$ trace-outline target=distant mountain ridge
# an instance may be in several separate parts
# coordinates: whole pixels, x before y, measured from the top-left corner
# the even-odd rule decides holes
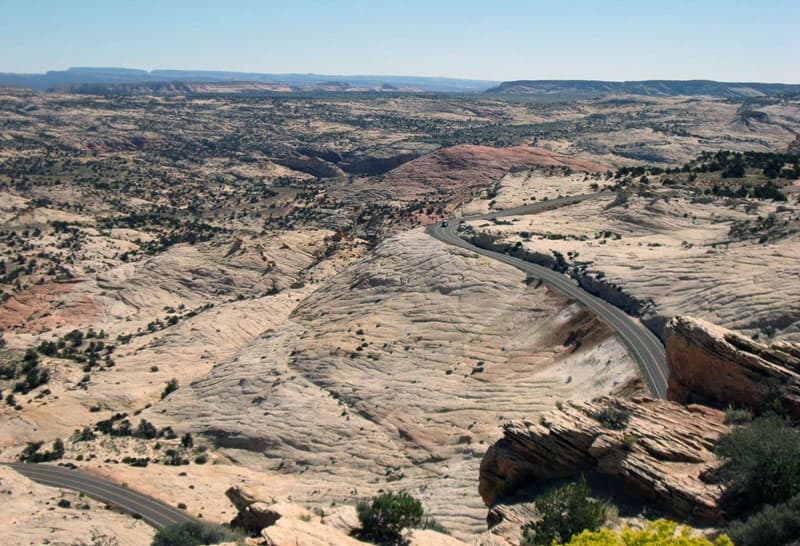
[[[800,84],[749,82],[720,82],[709,80],[653,80],[631,81],[567,80],[522,80],[501,82],[486,80],[408,76],[341,75],[305,74],[294,73],[280,74],[199,70],[147,70],[111,67],[73,67],[69,69],[36,74],[0,73],[0,86],[28,87],[36,90],[99,94],[176,94],[240,92],[377,91],[463,93],[477,93],[582,98],[615,94],[625,94],[657,97],[686,95],[691,96],[703,95],[736,98],[758,97],[800,93]]]
[[[27,87],[42,91],[77,86],[158,83],[217,83],[246,82],[263,83],[298,88],[329,85],[333,82],[345,82],[352,87],[368,89],[375,88],[409,88],[430,92],[482,92],[500,81],[410,76],[331,75],[309,74],[273,74],[195,70],[145,70],[109,67],[73,67],[62,71],[49,71],[43,74],[28,74],[0,73],[0,86],[10,86]]]
[[[529,95],[596,96],[614,94],[627,94],[660,97],[685,95],[692,96],[700,95],[741,98],[800,93],[800,84],[765,83],[755,82],[720,82],[709,80],[653,80],[617,82],[611,81],[581,80],[520,80],[504,82],[487,90],[488,94]]]

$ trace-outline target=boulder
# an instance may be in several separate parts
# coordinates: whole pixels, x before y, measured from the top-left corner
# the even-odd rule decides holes
[[[780,342],[769,345],[762,344],[742,335],[698,319],[682,316],[675,317],[668,323],[666,331],[666,356],[669,369],[668,390],[667,399],[683,403],[699,402],[722,408],[729,406],[759,410],[766,405],[778,404],[796,418],[800,418],[800,346],[786,342]]]
[[[244,529],[253,533],[259,533],[265,528],[273,525],[284,515],[280,511],[276,509],[276,505],[259,500],[252,492],[245,488],[239,487],[231,487],[226,491],[226,495],[232,503],[237,508],[238,513],[230,523],[232,527]]]

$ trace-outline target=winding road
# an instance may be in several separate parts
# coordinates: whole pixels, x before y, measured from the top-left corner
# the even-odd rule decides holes
[[[510,265],[541,280],[558,291],[578,301],[590,309],[614,329],[634,357],[653,396],[662,399],[666,398],[667,384],[667,369],[664,348],[659,339],[639,321],[613,305],[587,292],[568,276],[545,267],[502,253],[484,249],[476,246],[458,236],[456,220],[489,220],[501,217],[534,214],[591,199],[613,196],[614,192],[600,192],[596,193],[554,199],[486,214],[451,219],[447,228],[438,224],[427,227],[427,232],[438,240],[451,245],[466,249]]]
[[[659,398],[665,398],[667,373],[664,349],[658,338],[641,323],[618,308],[580,288],[570,277],[547,268],[501,253],[480,248],[459,237],[453,222],[447,227],[433,225],[428,227],[428,233],[442,242],[475,252],[510,265],[545,282],[553,288],[587,306],[614,329],[635,358],[652,394]],[[21,474],[41,484],[75,490],[125,511],[138,516],[157,530],[171,525],[196,520],[184,512],[154,499],[94,475],[63,467],[44,464],[30,464],[17,463],[7,465]],[[591,199],[614,195],[610,192],[596,193],[555,199],[487,214],[464,217],[459,220],[489,220],[500,217],[533,214]]]
[[[94,475],[63,467],[44,464],[13,463],[8,465],[12,469],[34,481],[45,485],[75,490],[83,493],[97,500],[113,505],[117,508],[138,516],[154,528],[159,529],[175,524],[197,521],[184,512],[154,499]]]

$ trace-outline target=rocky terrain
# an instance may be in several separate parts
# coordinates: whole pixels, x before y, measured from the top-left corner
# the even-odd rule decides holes
[[[588,473],[609,476],[612,481],[603,481],[597,493],[611,496],[614,488],[624,488],[626,500],[645,499],[665,514],[698,524],[719,524],[723,517],[720,500],[723,490],[715,474],[721,462],[712,450],[720,436],[733,428],[726,413],[705,405],[687,403],[696,401],[758,413],[782,405],[789,414],[795,413],[799,344],[782,342],[767,346],[715,325],[682,315],[668,324],[666,348],[670,382],[669,401],[635,397],[626,399],[603,397],[588,403],[564,402],[534,423],[526,420],[505,424],[503,438],[489,448],[481,463],[480,494],[489,508],[490,536],[494,536],[497,544],[518,544],[521,524],[533,515],[529,501],[535,494],[536,485]]]
[[[216,366],[209,375],[142,414],[149,419],[211,436],[228,456],[269,471],[297,476],[293,499],[325,506],[338,499],[356,499],[384,487],[413,491],[423,499],[433,515],[459,533],[480,531],[484,515],[478,498],[470,494],[483,450],[496,436],[499,422],[540,412],[559,398],[590,398],[617,388],[636,375],[635,366],[611,332],[584,310],[513,269],[464,252],[453,251],[418,230],[387,240],[375,252],[325,283],[295,309],[284,326],[252,342],[239,355]],[[455,495],[465,499],[456,506],[450,501]]]
[[[480,493],[488,507],[495,505],[494,516],[502,515],[504,508],[495,506],[503,503],[502,496],[513,494],[516,489],[536,481],[546,482],[594,471],[616,478],[631,496],[642,496],[673,515],[695,523],[718,523],[721,518],[718,502],[721,491],[718,485],[705,476],[718,462],[711,449],[719,435],[730,428],[724,424],[724,413],[702,406],[684,406],[671,402],[639,398],[628,399],[600,398],[590,403],[563,403],[560,408],[542,416],[538,423],[514,422],[504,425],[504,437],[487,451],[481,464]]]
[[[612,481],[600,481],[599,494],[612,497],[614,489],[623,489],[626,502],[643,498],[665,514],[698,524],[712,525],[722,522],[720,499],[723,490],[715,476],[720,461],[712,450],[720,435],[732,429],[726,414],[709,406],[685,403],[700,400],[724,407],[732,406],[756,412],[763,411],[765,402],[784,403],[789,413],[795,410],[797,380],[796,374],[799,345],[785,342],[766,347],[736,333],[690,317],[676,317],[669,323],[666,347],[670,378],[669,401],[633,397],[628,399],[605,397],[586,403],[565,402],[539,418],[537,423],[524,420],[505,424],[503,438],[488,449],[481,463],[480,494],[489,508],[490,536],[499,544],[518,544],[521,524],[534,516],[529,502],[536,492],[536,485],[587,473],[608,476]]]
[[[755,342],[746,337],[700,320],[687,317],[674,317],[667,326],[667,356],[670,367],[668,397],[679,402],[699,401],[718,406],[730,405],[741,408],[752,408],[758,410],[770,405],[781,407],[788,413],[796,417],[800,416],[800,345],[786,342],[779,342],[768,345]]]
[[[451,214],[483,213],[557,197],[609,189],[618,194],[534,216],[472,222],[469,237],[530,257],[545,256],[585,286],[625,307],[660,332],[673,314],[691,314],[771,343],[771,350],[730,341],[764,372],[797,332],[798,217],[786,161],[776,174],[788,201],[749,195],[716,195],[705,172],[690,184],[689,175],[626,172],[649,161],[672,167],[719,149],[783,152],[797,138],[797,99],[749,99],[609,97],[562,102],[455,96],[391,94],[175,97],[92,95],[3,90],[0,101],[0,461],[12,461],[41,441],[40,454],[60,438],[65,445],[59,461],[108,477],[210,521],[228,522],[237,514],[223,494],[232,485],[249,486],[269,505],[294,506],[262,536],[274,543],[321,540],[330,524],[347,535],[345,508],[382,490],[408,490],[460,540],[490,544],[501,535],[486,535],[486,507],[477,491],[481,460],[506,429],[527,441],[572,429],[581,431],[575,458],[648,491],[654,502],[678,505],[677,514],[713,520],[713,490],[692,470],[710,466],[708,446],[724,427],[719,412],[646,400],[633,361],[612,331],[587,310],[511,267],[435,241],[421,227]],[[83,540],[107,518],[120,544],[147,542],[151,530],[96,508],[75,514],[52,507],[62,493],[36,485],[34,497],[8,526],[20,542]],[[608,430],[589,414],[608,402],[630,411],[629,433]],[[713,399],[689,372],[676,375],[673,390]],[[710,362],[722,353],[699,342],[687,347]],[[3,475],[15,493],[30,485],[8,469]],[[499,508],[492,515],[507,522],[521,513]],[[419,544],[438,542],[421,531],[413,536]],[[748,171],[741,184],[758,178]]]
[[[226,495],[238,512],[231,524],[237,527],[255,530],[260,537],[250,540],[272,546],[289,546],[299,544],[314,546],[332,546],[336,545],[355,546],[370,544],[356,538],[359,524],[355,508],[351,506],[344,506],[327,514],[309,510],[292,503],[275,503],[273,499],[263,500],[247,488],[233,487],[226,491]],[[443,533],[428,529],[414,529],[407,531],[403,538],[409,546],[464,546],[468,544]]]
[[[508,217],[496,222],[468,221],[469,237],[480,245],[506,249],[547,266],[561,268],[594,293],[642,318],[663,340],[665,323],[674,315],[689,314],[751,335],[800,340],[800,283],[796,282],[800,264],[800,218],[796,195],[790,193],[787,201],[700,196],[692,189],[669,186],[649,186],[643,191],[622,190],[615,196],[586,201],[570,207],[567,214],[563,208],[531,216]],[[553,195],[533,192],[533,185],[544,176],[535,173],[507,175],[498,185],[495,209],[526,199],[542,199]],[[594,188],[610,187],[610,180],[594,180]],[[581,192],[580,188],[565,186],[564,194]],[[463,213],[485,212],[472,208]],[[558,178],[550,177],[553,185]]]

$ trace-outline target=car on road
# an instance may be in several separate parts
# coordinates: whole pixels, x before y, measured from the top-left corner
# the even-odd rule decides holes
[[[441,228],[442,226],[443,228],[448,226],[448,224],[447,220],[443,220],[441,224]]]

